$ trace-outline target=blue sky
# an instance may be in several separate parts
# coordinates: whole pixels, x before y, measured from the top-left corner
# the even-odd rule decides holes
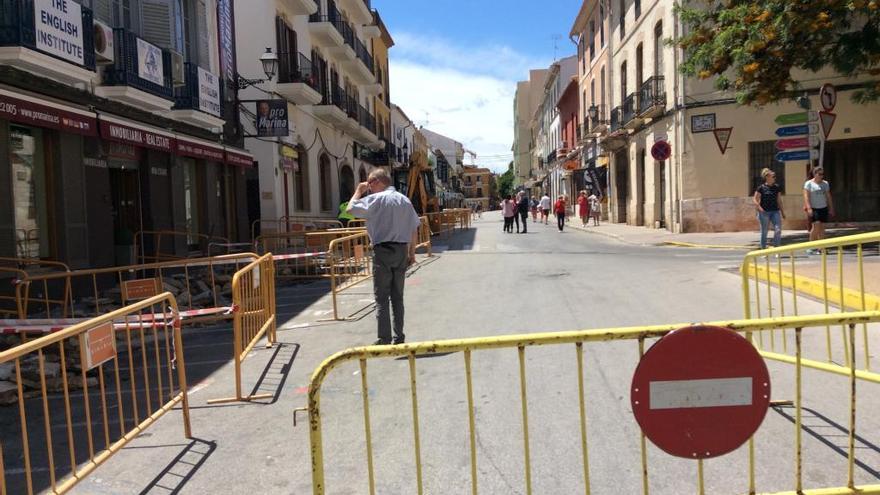
[[[510,150],[513,138],[513,99],[516,81],[526,79],[530,68],[542,68],[550,64],[554,56],[554,36],[560,37],[556,41],[559,57],[573,54],[577,50],[567,37],[581,2],[573,0],[439,0],[433,1],[373,0],[396,43],[391,52],[391,98],[417,123],[458,140],[479,155],[478,164],[503,172],[512,156]]]

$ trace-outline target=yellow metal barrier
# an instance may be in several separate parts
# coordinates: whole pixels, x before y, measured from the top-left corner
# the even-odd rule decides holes
[[[356,218],[348,221],[346,228],[361,228],[366,227],[366,219]]]
[[[329,266],[327,259],[330,244],[333,240],[365,232],[362,228],[342,228],[317,231],[304,231],[284,233],[267,234],[259,236],[255,242],[257,252],[262,253],[271,252],[276,255],[276,275],[279,280],[288,280],[326,278],[330,277]]]
[[[230,306],[232,273],[258,257],[253,252],[206,258],[196,258],[158,263],[60,272],[30,273],[23,270],[0,267],[0,278],[9,280],[7,292],[0,296],[0,302],[14,301],[14,316],[20,319],[35,318],[70,318],[93,317],[165,291],[171,292],[185,311]],[[185,323],[231,318],[229,314],[207,312],[186,319]],[[2,312],[12,315],[12,309],[5,303]]]
[[[329,245],[327,262],[330,271],[331,291],[333,306],[333,320],[340,320],[338,309],[338,294],[343,291],[371,278],[372,274],[372,244],[366,231],[333,240]]]
[[[15,406],[4,406],[3,415],[11,421],[0,421],[0,493],[33,493],[47,490],[53,493],[65,493],[173,408],[181,406],[185,437],[191,438],[190,420],[183,348],[176,302],[171,293],[164,293],[1,352],[0,366],[12,363],[14,370]]]
[[[242,363],[260,340],[265,336],[267,340],[266,347],[272,347],[276,340],[275,272],[272,252],[268,253],[236,272],[233,278],[233,303],[234,307],[233,328],[235,397],[210,400],[209,403],[217,403],[253,400],[271,398],[273,394],[258,394],[245,396],[242,392],[241,375]]]
[[[135,263],[147,263],[172,261],[196,257],[210,257],[209,248],[210,244],[215,242],[223,244],[231,243],[226,237],[214,236],[184,231],[165,230],[151,231],[145,230],[136,232],[134,236]],[[187,254],[183,256],[178,255],[178,246],[183,246]],[[151,253],[147,252],[148,239],[152,245]],[[199,246],[194,251],[190,248],[194,245]]]
[[[745,318],[796,315],[802,313],[798,306],[807,303],[802,297],[807,296],[821,303],[826,313],[852,311],[880,310],[880,295],[871,294],[871,289],[880,292],[880,261],[866,262],[866,253],[880,248],[880,232],[828,239],[750,252],[744,258],[741,268],[744,314]],[[811,365],[831,363],[838,373],[847,373],[850,366],[867,371],[871,371],[871,358],[867,326],[862,326],[861,341],[857,343],[857,353],[851,353],[846,343],[846,328],[841,324],[838,341],[830,325],[825,328],[825,354],[809,361]],[[782,360],[791,361],[792,337],[785,331],[770,333],[765,341],[763,334],[755,345]],[[819,251],[818,255],[806,255],[807,249]],[[834,362],[842,362],[844,366],[836,366]],[[828,366],[824,366],[825,371],[832,371]]]
[[[307,231],[324,230],[332,228],[343,228],[342,224],[338,219],[318,218],[314,218],[298,216],[284,216],[278,219],[257,220],[252,223],[251,232],[251,239],[254,239],[258,236],[257,231],[261,234],[281,233],[303,231]]]
[[[575,353],[578,376],[576,388],[580,422],[580,445],[586,494],[591,491],[588,446],[584,374],[585,368],[583,355],[588,345],[602,342],[629,341],[637,345],[639,357],[644,354],[646,341],[663,336],[672,331],[692,324],[667,325],[516,335],[429,342],[391,346],[375,346],[355,348],[340,352],[326,359],[313,373],[309,388],[308,405],[312,461],[313,493],[319,495],[329,492],[325,479],[325,456],[322,433],[324,412],[321,403],[322,386],[332,371],[346,363],[358,362],[364,427],[367,476],[364,480],[371,495],[377,492],[373,461],[373,438],[370,414],[370,400],[373,396],[368,383],[368,361],[399,358],[408,360],[415,474],[417,493],[423,493],[423,464],[421,456],[421,425],[419,421],[419,396],[417,392],[417,357],[462,353],[464,385],[461,391],[466,397],[470,445],[470,480],[472,493],[478,493],[477,440],[472,362],[475,351],[517,350],[523,445],[524,492],[532,494],[532,473],[529,446],[529,403],[527,399],[526,352],[538,346],[571,345]],[[801,334],[828,325],[844,324],[849,330],[849,346],[854,344],[856,325],[880,322],[880,311],[841,314],[714,322],[705,325],[724,327],[743,334],[751,341],[754,335],[792,328],[796,336],[795,359],[795,387],[794,481],[795,491],[778,493],[831,495],[880,493],[880,484],[856,486],[854,481],[856,405],[856,372],[851,370],[845,392],[850,398],[847,451],[847,486],[809,490],[803,490],[803,446],[801,430],[803,420]],[[643,433],[639,441],[641,453],[641,486],[614,486],[613,493],[649,493],[649,467],[645,437]],[[754,438],[748,444],[749,459],[747,472],[743,473],[741,491],[756,494]],[[705,493],[703,461],[698,459],[695,484],[699,494]],[[615,396],[628,393],[624,391],[610,391]],[[608,452],[618,454],[617,446],[612,446]],[[352,445],[352,439],[346,438],[346,445]],[[488,442],[484,435],[481,442]],[[508,486],[507,493],[514,490]]]

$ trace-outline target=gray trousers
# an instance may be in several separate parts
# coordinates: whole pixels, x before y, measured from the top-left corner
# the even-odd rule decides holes
[[[405,276],[408,264],[408,244],[383,244],[374,246],[373,271],[374,294],[377,307],[378,339],[391,342],[392,332],[390,309],[394,314],[393,331],[398,340],[404,339],[404,290]]]

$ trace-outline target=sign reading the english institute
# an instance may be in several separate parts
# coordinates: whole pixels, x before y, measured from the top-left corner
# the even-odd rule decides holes
[[[147,81],[160,85],[164,85],[164,67],[162,53],[160,48],[139,38],[137,40],[138,64],[138,76]]]
[[[202,111],[218,117],[221,115],[220,88],[219,78],[215,75],[199,67],[198,72],[199,96],[199,109]]]
[[[84,64],[82,13],[81,6],[73,0],[34,0],[36,48],[41,51],[80,65]]]
[[[257,102],[257,120],[256,124],[258,137],[268,137],[285,136],[289,135],[288,109],[286,100],[261,100]]]

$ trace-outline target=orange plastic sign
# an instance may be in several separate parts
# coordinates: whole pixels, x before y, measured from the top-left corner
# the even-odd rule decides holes
[[[123,298],[128,301],[140,300],[149,298],[158,294],[159,288],[159,281],[155,278],[148,279],[139,279],[124,281],[122,288]]]
[[[109,322],[88,330],[82,334],[80,340],[82,356],[82,362],[85,369],[90,370],[116,357],[116,344],[113,327],[113,323]]]

